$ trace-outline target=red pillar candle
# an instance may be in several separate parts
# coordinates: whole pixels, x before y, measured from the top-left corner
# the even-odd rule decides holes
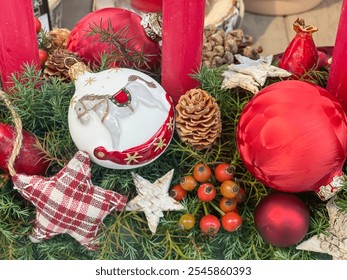
[[[2,1],[0,7],[0,71],[2,84],[5,90],[10,86],[9,82],[11,81],[11,75],[22,70],[22,67],[24,63],[40,65],[38,50],[38,45],[34,23],[33,3],[32,0],[18,0],[12,1]]]
[[[136,9],[145,12],[158,12],[162,10],[162,0],[131,0],[131,6]]]
[[[162,15],[163,19],[162,28],[162,84],[163,87],[173,99],[176,105],[181,95],[191,89],[199,86],[198,81],[194,80],[190,75],[199,70],[201,66],[202,58],[203,35],[204,27],[205,0],[163,0],[163,8]]]
[[[341,12],[338,29],[335,42],[332,59],[332,63],[329,74],[327,86],[327,90],[331,93],[336,96],[341,103],[343,107],[345,112],[347,112],[347,65],[346,61],[347,57],[347,0],[344,0],[342,6]]]

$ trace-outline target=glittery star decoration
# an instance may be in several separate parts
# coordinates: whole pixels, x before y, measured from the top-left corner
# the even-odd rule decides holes
[[[347,260],[347,214],[340,209],[336,206],[335,202],[336,196],[328,201],[326,206],[328,211],[329,217],[329,227],[326,234],[322,234],[316,235],[305,241],[296,247],[297,249],[329,254],[336,260]]]
[[[87,248],[91,250],[97,249],[99,244],[97,236],[99,231],[99,227],[103,219],[113,210],[122,210],[126,203],[127,198],[113,191],[104,189],[94,185],[91,181],[90,159],[87,153],[79,150],[65,167],[53,177],[30,176],[19,174],[15,174],[12,179],[14,186],[23,197],[31,202],[36,208],[36,219],[34,224],[33,231],[29,237],[32,242],[40,242],[51,238],[59,234],[67,233]]]
[[[166,174],[162,177],[158,179],[153,183],[150,182],[139,175],[134,173],[132,173],[133,180],[135,184],[138,195],[127,204],[126,210],[131,211],[143,211],[145,215],[148,222],[149,228],[153,234],[155,233],[161,217],[163,217],[163,211],[179,210],[183,210],[184,208],[181,204],[170,196],[168,192],[171,182],[173,175],[174,170],[171,170]]]
[[[230,89],[240,87],[251,92],[255,94],[259,91],[259,87],[264,85],[267,77],[282,77],[282,78],[291,76],[291,73],[285,70],[272,65],[271,65],[273,57],[272,55],[265,57],[260,57],[257,61],[244,56],[237,54],[236,53],[235,57],[240,64],[232,64],[228,66],[228,70],[224,71],[222,75],[224,78],[222,85],[222,88],[226,89]]]

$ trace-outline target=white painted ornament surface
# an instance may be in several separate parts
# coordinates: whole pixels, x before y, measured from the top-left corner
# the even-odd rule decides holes
[[[174,108],[171,99],[162,87],[153,78],[139,71],[123,68],[115,68],[97,73],[88,72],[84,64],[76,63],[70,70],[74,79],[76,90],[70,104],[68,118],[70,133],[73,140],[79,150],[87,151],[93,161],[102,166],[114,169],[129,169],[143,166],[153,161],[163,153],[172,139],[174,128]]]

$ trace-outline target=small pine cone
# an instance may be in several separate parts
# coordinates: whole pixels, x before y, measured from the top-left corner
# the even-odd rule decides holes
[[[221,115],[219,107],[214,98],[205,91],[200,89],[192,89],[180,97],[180,98],[176,107],[176,130],[182,142],[190,145],[197,150],[202,150],[210,148],[221,134],[222,128]]]
[[[63,28],[55,28],[47,33],[47,40],[48,42],[47,47],[49,52],[53,52],[56,49],[66,49],[67,47],[67,43],[71,32],[69,29]]]
[[[74,53],[66,49],[55,49],[49,56],[46,62],[45,61],[44,76],[47,79],[54,76],[59,78],[65,81],[69,81],[70,77],[68,73],[70,67],[78,61],[82,60]]]

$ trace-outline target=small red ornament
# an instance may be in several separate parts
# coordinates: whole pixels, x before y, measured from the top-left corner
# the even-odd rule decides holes
[[[44,155],[43,151],[37,148],[37,141],[36,137],[32,134],[26,131],[22,131],[23,137],[22,145],[19,154],[16,158],[14,165],[14,169],[19,173],[29,175],[44,175],[48,167],[49,163],[48,161],[44,159]],[[16,131],[14,127],[10,124],[0,123],[0,168],[7,173],[9,172],[8,167],[8,161],[13,149],[13,147],[16,135]]]
[[[35,29],[36,33],[39,33],[41,31],[42,27],[41,21],[36,17],[34,17],[34,21]]]
[[[306,26],[304,20],[299,18],[293,23],[293,28],[296,34],[288,46],[280,60],[279,67],[288,71],[292,73],[294,77],[299,78],[304,75],[308,71],[317,67],[318,61],[318,52],[311,34],[319,30],[313,26]]]
[[[39,50],[39,58],[41,66],[42,67],[44,66],[46,61],[47,61],[48,57],[48,54],[46,50],[40,49]]]
[[[245,107],[240,117],[237,129],[237,144],[240,155],[245,165],[255,178],[267,186],[283,192],[297,192],[314,191],[318,193],[321,198],[325,200],[334,195],[344,181],[342,169],[347,155],[347,120],[346,115],[337,99],[324,89],[315,85],[295,80],[287,80],[270,85],[259,92]]]
[[[106,30],[110,24],[112,26],[114,34],[119,38],[119,41],[126,45],[130,52],[127,54],[131,55],[131,52],[135,52],[142,53],[148,57],[148,67],[146,64],[138,67],[144,70],[152,70],[159,66],[160,60],[160,48],[159,43],[152,40],[148,37],[141,23],[141,17],[131,11],[119,8],[105,8],[90,13],[82,18],[72,30],[69,38],[67,47],[70,51],[78,53],[85,63],[100,66],[100,56],[104,53],[109,53],[116,50],[110,48],[110,44],[98,41],[101,34],[91,35],[90,37],[91,27],[101,27]],[[109,67],[126,67],[131,68],[134,64],[124,59],[115,59],[115,63]]]
[[[310,215],[305,203],[293,194],[281,193],[273,193],[261,200],[255,209],[254,218],[256,230],[265,241],[275,246],[282,247],[288,247],[294,245],[302,240],[307,233],[309,228]]]

